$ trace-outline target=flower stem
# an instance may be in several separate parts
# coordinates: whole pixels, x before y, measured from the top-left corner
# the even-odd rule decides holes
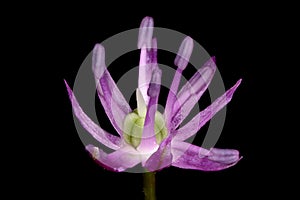
[[[155,172],[148,172],[143,174],[144,183],[144,187],[143,187],[145,195],[145,200],[156,200],[155,191]]]

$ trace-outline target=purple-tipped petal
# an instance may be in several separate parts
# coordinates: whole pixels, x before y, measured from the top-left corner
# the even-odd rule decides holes
[[[220,170],[225,169],[234,165],[240,160],[239,153],[237,150],[225,149],[218,149],[214,148],[209,151],[191,144],[183,142],[172,142],[172,153],[174,157],[172,164],[173,166],[186,169],[192,169],[206,171],[216,171]]]
[[[146,48],[150,48],[151,46],[152,37],[153,33],[154,23],[153,18],[149,17],[145,17],[142,21],[140,25],[139,31],[138,42],[138,49],[142,48],[143,45],[147,46],[146,47]]]
[[[209,157],[210,160],[223,163],[226,164],[230,164],[235,162],[239,160],[240,159],[239,155],[239,151],[231,149],[224,149],[212,148],[209,153],[212,154]]]
[[[72,106],[74,114],[78,119],[81,124],[95,139],[103,144],[108,147],[115,150],[119,148],[121,143],[121,142],[120,138],[108,133],[101,128],[101,127],[96,124],[84,113],[77,100],[71,89],[65,80],[65,83],[68,93]]]
[[[103,151],[97,147],[94,146],[90,144],[86,146],[86,149],[90,154],[98,163],[98,164],[107,169],[113,171],[120,172],[124,171],[129,168],[131,168],[135,166],[141,162],[139,154],[131,147],[130,146],[126,146],[119,149],[112,153],[108,154],[107,154]]]
[[[147,95],[148,87],[149,89],[149,84],[151,80],[152,73],[154,69],[158,68],[157,63],[157,42],[156,38],[153,38],[152,41],[152,46],[151,48],[147,48],[144,46],[142,47],[140,56],[139,71],[138,86],[141,92],[146,104],[147,105],[149,101],[149,96]]]
[[[92,68],[94,75],[96,83],[97,84],[106,69],[105,60],[105,51],[104,47],[100,44],[96,44],[93,50],[92,63]]]
[[[194,106],[199,100],[203,94],[206,90],[210,83],[216,70],[216,66],[212,59],[209,59],[195,74],[182,88],[178,94],[178,98],[177,102],[174,106],[172,114],[172,125],[175,128],[185,119],[190,112]]]
[[[158,149],[155,153],[152,154],[146,162],[144,166],[149,172],[160,170],[164,168],[169,167],[172,163],[171,145],[172,137],[168,136],[165,140],[163,140]]]
[[[177,55],[174,62],[176,66],[178,66],[177,70],[176,71],[171,85],[167,99],[165,110],[165,116],[167,127],[170,131],[171,133],[173,129],[174,128],[171,123],[172,116],[174,104],[176,104],[176,107],[179,108],[179,104],[176,100],[176,96],[180,82],[182,74],[182,72],[186,67],[189,61],[189,59],[192,53],[193,47],[193,42],[192,38],[188,37],[186,37],[183,41],[180,47]]]
[[[181,77],[182,76],[181,72],[183,72],[178,68],[175,73],[170,89],[168,95],[166,103],[164,115],[165,115],[166,125],[168,129],[171,133],[174,128],[174,127],[171,122],[173,115],[173,109],[176,103],[176,107],[179,107],[179,103],[176,98],[176,94],[179,86]]]
[[[105,48],[100,44],[96,44],[93,51],[92,67],[94,74],[98,96],[105,111],[109,119],[116,130],[122,137],[122,125],[126,115],[131,112],[131,108],[120,91],[106,68],[105,61]]]
[[[138,87],[145,101],[146,105],[148,104],[149,98],[147,95],[147,91],[149,86],[149,83],[151,79],[151,76],[148,75],[152,73],[152,67],[148,65],[147,64],[147,49],[143,47],[141,50],[140,56],[139,69],[138,83]]]
[[[176,140],[183,141],[187,139],[197,133],[200,129],[202,127],[219,111],[230,102],[234,93],[240,84],[242,79],[241,79],[237,81],[237,82],[233,87],[226,91],[223,95],[218,98],[209,106],[204,110],[199,113],[190,121],[184,126],[176,131],[175,130],[175,135],[174,139]]]
[[[103,101],[102,105],[104,108],[108,117],[109,117],[112,124],[121,136],[123,132],[122,129],[124,120],[127,114],[131,112],[131,109],[129,105],[116,85],[111,78],[111,77],[108,72],[106,70],[103,76],[100,80],[100,84],[102,88],[103,94],[103,96],[99,99],[103,98],[105,102],[105,104]]]
[[[160,69],[155,69],[152,75],[152,79],[150,85],[149,84],[148,94],[150,98],[149,102],[147,106],[147,110],[145,120],[143,131],[142,135],[141,142],[137,149],[141,152],[147,152],[151,151],[156,148],[158,146],[156,142],[155,131],[155,114],[157,110],[157,106],[160,89],[161,80],[162,72]]]
[[[193,50],[193,39],[189,37],[186,37],[181,44],[174,62],[174,64],[180,68],[182,70],[184,70],[188,64],[189,62],[189,60]]]

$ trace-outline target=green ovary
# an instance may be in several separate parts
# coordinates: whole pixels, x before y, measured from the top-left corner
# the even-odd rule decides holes
[[[123,131],[123,135],[126,142],[131,145],[135,148],[137,148],[141,142],[141,141],[143,130],[145,120],[145,116],[139,116],[137,110],[135,110],[131,113],[130,113],[125,117]],[[160,112],[156,111],[155,116],[155,124],[154,128],[156,140],[157,144],[160,144],[162,140],[166,137],[168,133],[165,124],[163,116]]]

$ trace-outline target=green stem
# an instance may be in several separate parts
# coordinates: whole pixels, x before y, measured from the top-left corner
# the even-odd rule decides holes
[[[145,200],[156,200],[155,191],[155,172],[148,172],[143,174],[144,183],[144,187],[143,187],[145,195]]]

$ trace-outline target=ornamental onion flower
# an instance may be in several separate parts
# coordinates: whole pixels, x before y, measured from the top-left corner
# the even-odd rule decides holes
[[[179,91],[179,85],[183,70],[187,67],[193,48],[193,41],[190,37],[186,37],[181,44],[174,62],[177,67],[169,92],[166,103],[164,113],[160,113],[157,109],[158,99],[160,92],[162,73],[157,63],[157,40],[153,36],[153,18],[145,17],[141,23],[138,41],[138,47],[141,51],[140,56],[138,85],[136,91],[137,108],[132,110],[115,83],[105,65],[105,48],[100,44],[96,44],[93,51],[92,65],[98,96],[109,119],[119,136],[112,135],[93,122],[83,111],[67,82],[65,82],[74,113],[83,127],[98,141],[114,151],[108,154],[98,147],[91,144],[87,145],[86,149],[101,166],[112,171],[121,172],[140,164],[144,167],[146,172],[153,172],[171,166],[187,169],[192,169],[206,171],[215,171],[224,169],[234,165],[241,159],[237,150],[212,148],[207,150],[184,141],[193,136],[222,108],[229,103],[235,91],[241,82],[241,79],[208,107],[200,112],[182,127],[178,127],[187,116],[206,90],[212,79],[216,70],[214,58],[209,59]]]

